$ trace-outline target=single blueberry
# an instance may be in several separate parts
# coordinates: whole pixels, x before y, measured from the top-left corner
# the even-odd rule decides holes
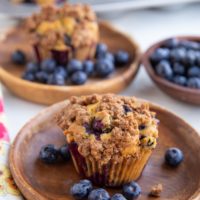
[[[40,68],[38,63],[33,62],[29,62],[28,64],[27,62],[26,69],[25,68],[26,72],[28,72],[35,73],[39,71],[39,67]]]
[[[57,162],[58,160],[58,150],[53,146],[55,145],[49,144],[44,146],[43,146],[40,151],[39,156],[39,157],[44,163],[48,164],[52,164]]]
[[[52,73],[54,74],[50,74],[48,78],[47,83],[51,85],[61,85],[59,86],[65,85],[65,79],[63,75],[56,73]]]
[[[115,61],[115,57],[111,52],[107,52],[104,58],[108,60],[109,60],[114,63]]]
[[[200,65],[200,51],[197,51],[196,54],[196,63],[199,67]]]
[[[155,64],[163,60],[168,60],[170,55],[170,50],[166,48],[159,48],[157,49],[153,52],[153,53],[150,58],[153,63]]]
[[[174,63],[173,68],[173,72],[178,75],[184,75],[185,73],[185,66],[179,63]]]
[[[142,124],[140,125],[139,126],[139,130],[144,130],[146,127],[146,125]]]
[[[195,77],[193,78],[189,78],[188,81],[187,86],[194,89],[200,89],[200,78]]]
[[[171,148],[170,148],[166,151],[165,156],[165,161],[168,165],[173,166],[174,166],[174,167],[179,165],[183,160],[184,157],[182,151],[180,149],[173,147]]]
[[[97,59],[100,55],[100,57],[105,55],[106,54],[108,49],[107,45],[103,43],[99,43],[98,45],[97,43],[96,52],[96,57]]]
[[[66,69],[64,69],[66,68],[62,66],[58,66],[55,68],[55,72],[54,73],[62,75],[66,80],[68,78],[68,74]]]
[[[179,41],[177,38],[171,38],[167,40],[166,41],[163,46],[167,48],[168,48],[172,49],[178,47],[180,42]]]
[[[140,186],[135,182],[133,181],[129,183],[124,185],[123,188],[123,193],[125,197],[129,200],[133,200],[137,198],[139,198],[137,197],[141,194],[141,190]]]
[[[71,80],[72,84],[78,85],[82,85],[83,84],[87,81],[87,77],[86,73],[81,71],[76,71],[78,72],[73,73],[70,80]]]
[[[185,62],[186,54],[187,52],[185,48],[174,48],[176,49],[172,49],[170,53],[170,58],[173,63],[178,62],[184,63]]]
[[[36,72],[35,76],[37,81],[41,82],[42,83],[46,83],[48,79],[49,76],[47,72],[41,71],[37,72]]]
[[[100,189],[95,189],[91,191],[88,197],[88,200],[109,200],[110,199],[110,195],[109,194],[105,189],[99,188]]]
[[[24,65],[26,62],[26,55],[20,50],[16,50],[13,54],[12,52],[11,58],[12,62],[19,65]]]
[[[83,62],[83,70],[88,76],[93,74],[94,70],[94,62],[91,60],[87,60]]]
[[[61,156],[61,157],[64,161],[68,161],[70,158],[70,153],[69,148],[67,144],[66,144],[62,146],[61,146],[59,150],[59,152]]]
[[[155,69],[157,74],[160,76],[170,80],[172,78],[173,74],[173,73],[170,63],[167,61],[164,60],[162,61],[157,65],[156,65]]]
[[[111,198],[111,200],[126,200],[126,198],[121,194],[118,193],[114,194]]]
[[[127,105],[123,105],[123,108],[126,115],[128,112],[132,112],[133,110]]]
[[[128,52],[121,50],[117,52],[114,57],[115,59],[115,63],[117,66],[121,66],[126,65],[129,61],[129,59],[130,57]]]
[[[185,57],[184,64],[185,64],[190,66],[195,65],[196,61],[197,61],[196,52],[197,51],[192,50],[188,50]]]
[[[22,79],[30,81],[35,81],[35,74],[30,72],[26,72],[22,75]]]
[[[187,73],[188,77],[200,77],[200,67],[196,66],[192,66],[194,67],[189,68]]]
[[[103,131],[103,128],[104,126],[101,120],[93,119],[92,124],[92,128],[95,132],[100,133],[104,132]]]
[[[84,70],[83,69],[83,63],[82,65],[81,61],[74,59],[73,59],[69,61],[67,66],[67,70],[69,74],[73,74],[75,72]]]
[[[182,86],[186,86],[187,84],[187,78],[184,76],[178,75],[173,78],[174,83],[175,83]]]
[[[55,60],[51,59],[45,59],[47,60],[43,60],[41,63],[41,70],[42,70],[48,73],[53,73],[56,67],[56,63]]]
[[[103,59],[99,59],[95,64],[95,68],[96,74],[98,77],[102,77],[103,78],[108,76],[112,73],[114,72],[115,68],[113,63],[108,60]]]

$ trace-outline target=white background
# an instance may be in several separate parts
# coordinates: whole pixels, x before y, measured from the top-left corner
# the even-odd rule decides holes
[[[193,5],[188,5],[183,7],[179,7],[161,10],[154,9],[154,10],[133,11],[119,14],[113,14],[109,21],[121,30],[129,35],[137,41],[143,52],[152,44],[158,40],[177,35],[200,35],[200,4],[195,4]],[[157,86],[150,80],[143,67],[142,66],[136,78],[128,88],[121,93],[125,95],[132,95],[146,99],[161,105],[161,106],[165,107],[174,112],[183,118],[200,132],[200,106],[195,106],[180,102],[168,96],[157,88]],[[5,103],[5,108],[7,116],[9,130],[13,139],[19,130],[27,121],[41,110],[47,106],[35,104],[21,99],[10,93],[7,89],[3,88],[3,92]],[[10,25],[11,21],[6,20],[2,16],[0,19],[0,28]]]

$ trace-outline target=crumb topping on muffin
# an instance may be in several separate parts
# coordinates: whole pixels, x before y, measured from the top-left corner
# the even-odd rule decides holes
[[[156,145],[158,136],[158,121],[155,117],[155,113],[150,111],[148,103],[140,101],[133,97],[126,97],[109,94],[104,95],[94,95],[79,97],[72,97],[69,104],[56,116],[57,124],[60,126],[67,138],[68,143],[74,142],[78,144],[78,152],[85,157],[92,157],[104,164],[109,162],[110,160],[118,162],[125,157],[139,157],[141,150],[145,150],[154,149]]]

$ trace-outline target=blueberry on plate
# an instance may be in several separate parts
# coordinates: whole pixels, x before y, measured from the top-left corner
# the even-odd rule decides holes
[[[73,59],[69,61],[67,65],[67,70],[69,74],[73,74],[75,72],[84,70],[83,69],[83,67],[82,62],[76,59]]]
[[[181,150],[175,147],[171,147],[173,148],[170,148],[166,151],[165,156],[165,162],[169,165],[174,167],[179,165],[183,160],[184,158],[183,154]]]
[[[49,144],[44,146],[43,146],[40,151],[39,155],[40,161],[41,159],[44,163],[49,164],[53,164],[57,162],[58,160],[58,155],[59,157],[58,151],[53,144]]]
[[[189,68],[187,73],[188,77],[200,77],[200,67],[196,66],[191,67]]]
[[[111,198],[111,200],[126,200],[126,198],[121,194],[118,193],[114,194]]]
[[[66,144],[62,146],[61,146],[59,150],[60,155],[61,157],[64,161],[68,161],[70,159],[70,155],[69,148],[67,144]]]
[[[157,49],[153,52],[153,53],[150,58],[153,63],[155,64],[163,60],[168,60],[170,55],[170,50],[166,48],[159,48]]]
[[[54,85],[58,85],[62,86],[65,85],[65,80],[64,76],[58,73],[52,73],[54,74],[50,74],[47,81],[47,84]]]
[[[95,189],[91,191],[88,197],[88,200],[109,200],[110,199],[110,195],[109,194],[105,189],[99,188],[100,189]]]
[[[173,78],[174,83],[175,83],[182,86],[186,86],[187,84],[187,78],[184,76],[178,75]]]
[[[81,199],[85,199],[88,195],[92,189],[92,185],[90,181],[88,180],[81,180],[80,182],[73,185],[70,190],[71,195],[76,199],[81,200]]]
[[[49,76],[47,72],[41,71],[37,72],[36,72],[35,76],[37,81],[41,82],[42,83],[46,83],[48,79]]]
[[[68,78],[68,74],[66,69],[64,68],[66,67],[61,66],[57,66],[54,73],[62,75],[66,80]]]
[[[97,61],[95,65],[95,68],[96,74],[98,77],[102,77],[103,78],[108,76],[112,73],[114,72],[115,68],[113,63],[109,60],[104,59],[101,59],[97,60]]]
[[[39,67],[40,68],[38,63],[32,62],[28,62],[30,63],[27,63],[25,71],[28,72],[35,73],[39,71]]]
[[[43,60],[41,63],[41,70],[46,72],[49,73],[53,73],[56,67],[56,61],[53,59],[45,59],[47,60]]]
[[[167,40],[166,41],[163,46],[167,48],[173,49],[174,48],[178,47],[180,43],[180,41],[176,38],[171,38]]]
[[[70,79],[72,84],[76,85],[80,85],[84,84],[87,80],[87,76],[85,72],[79,71],[76,72],[72,74]]]
[[[26,62],[26,55],[20,50],[16,50],[13,54],[12,52],[11,58],[12,62],[19,65],[24,65]]]
[[[88,76],[93,74],[94,70],[94,62],[91,60],[87,60],[83,62],[83,70]]]
[[[178,62],[184,63],[186,58],[187,53],[186,49],[182,47],[183,48],[176,48],[171,50],[170,53],[170,59],[173,63]]]
[[[96,52],[96,58],[104,56],[107,52],[108,48],[106,44],[104,43],[99,43],[98,45],[97,43]]]
[[[188,81],[187,86],[194,89],[200,89],[200,78],[195,77],[193,78],[189,78]]]
[[[127,184],[123,185],[123,193],[126,198],[126,199],[130,200],[134,200],[141,194],[141,190],[140,186],[135,182],[133,181]]]
[[[115,57],[115,63],[117,66],[121,66],[126,65],[129,61],[129,53],[125,51],[121,50],[116,53],[114,59]]]
[[[30,81],[35,81],[35,74],[30,72],[26,72],[22,75],[22,79]]]
[[[169,62],[165,60],[162,61],[156,65],[155,69],[157,74],[162,77],[170,80],[171,79],[173,75],[173,71],[171,66]]]
[[[184,75],[185,73],[185,66],[179,63],[174,63],[173,68],[173,72],[178,75]]]

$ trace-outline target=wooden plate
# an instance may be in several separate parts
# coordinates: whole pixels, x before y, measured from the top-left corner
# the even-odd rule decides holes
[[[164,189],[160,198],[162,200],[200,200],[200,138],[196,131],[181,119],[170,112],[164,109],[154,105],[151,105],[152,110],[157,111],[157,116],[161,122],[159,128],[160,135],[158,145],[151,158],[138,181],[142,188],[142,194],[139,199],[142,200],[155,199],[148,197],[148,193],[152,185],[159,183],[163,184]],[[66,105],[69,101],[64,101],[46,109],[40,113],[23,127],[17,136],[10,150],[10,168],[16,182],[23,194],[28,200],[66,200],[73,199],[69,194],[69,190],[73,183],[78,182],[79,178],[71,162],[65,164],[47,165],[38,160],[38,156],[41,146],[51,143],[59,146],[65,143],[65,139],[60,129],[53,125],[52,118],[56,112],[57,112]],[[171,168],[165,165],[163,157],[166,149],[170,147],[178,147],[183,150],[185,158],[183,162],[178,168]],[[122,191],[120,189],[107,189],[111,194]]]
[[[147,50],[143,56],[142,60],[142,64],[145,66],[146,70],[150,76],[152,80],[156,83],[158,87],[169,95],[179,100],[194,104],[199,105],[200,105],[200,90],[196,89],[189,88],[180,86],[176,84],[170,82],[163,78],[162,78],[156,74],[150,61],[150,57],[155,50],[165,43],[167,39],[165,40],[163,40],[153,45]],[[200,37],[190,36],[187,36],[183,37],[175,37],[181,40],[189,40],[196,41],[200,42]]]
[[[0,66],[3,66],[0,69],[0,79],[6,87],[18,96],[31,101],[44,104],[51,104],[65,99],[70,96],[75,95],[84,95],[94,93],[107,93],[111,92],[114,93],[118,92],[122,90],[129,85],[132,80],[136,74],[138,70],[138,65],[140,52],[137,44],[128,37],[123,34],[112,27],[112,26],[105,22],[99,22],[100,30],[100,39],[108,45],[110,51],[115,52],[121,49],[125,50],[129,53],[131,58],[129,63],[126,67],[118,69],[116,71],[110,78],[104,79],[90,79],[85,85],[79,86],[54,86],[36,83],[31,82],[23,80],[20,77],[24,71],[24,67],[17,66],[12,63],[10,59],[10,56],[12,52],[17,49],[20,49],[27,53],[29,59],[33,59],[33,54],[31,45],[27,35],[18,27],[9,32],[7,36],[0,44]]]

